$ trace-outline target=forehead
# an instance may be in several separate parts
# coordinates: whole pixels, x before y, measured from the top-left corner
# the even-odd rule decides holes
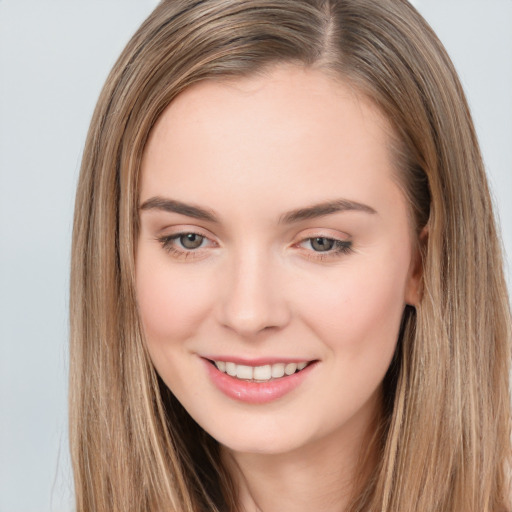
[[[143,161],[141,198],[156,195],[159,190],[171,190],[174,197],[189,194],[192,186],[196,197],[215,202],[215,191],[228,188],[232,194],[270,196],[291,208],[295,207],[294,200],[311,202],[324,200],[331,193],[355,200],[368,200],[382,191],[383,182],[391,182],[394,172],[390,147],[392,131],[389,124],[373,103],[348,84],[334,79],[319,71],[292,66],[280,66],[260,75],[229,81],[207,81],[193,86],[181,93],[166,109],[153,129],[145,149]]]
[[[361,123],[365,123],[368,132],[372,131],[373,136],[380,139],[385,134],[391,135],[393,131],[390,124],[373,102],[350,83],[334,77],[317,69],[288,64],[281,64],[254,75],[232,79],[206,80],[189,87],[177,96],[160,117],[152,131],[151,138],[164,134],[166,130],[177,128],[193,127],[197,129],[207,122],[209,134],[213,134],[211,122],[220,120],[226,128],[231,120],[238,124],[238,119],[229,117],[228,109],[241,109],[248,122],[247,128],[266,128],[259,134],[263,136],[270,126],[281,128],[279,135],[283,136],[286,128],[301,128],[306,117],[310,123],[323,123],[327,120],[336,117],[340,128],[347,127],[355,121],[355,116],[350,117],[356,110]],[[269,132],[269,136],[277,136],[275,132]],[[245,131],[239,134],[245,136]],[[261,108],[264,103],[266,109]]]

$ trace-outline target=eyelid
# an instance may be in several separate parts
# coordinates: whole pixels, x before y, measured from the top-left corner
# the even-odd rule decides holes
[[[347,255],[353,251],[353,244],[352,237],[346,233],[329,229],[309,229],[300,232],[295,238],[296,241],[292,244],[295,248],[299,249],[306,258],[312,261],[318,261],[333,260]],[[312,248],[307,248],[303,245],[310,242],[316,238],[322,238],[334,241],[333,247],[325,251],[316,251]]]
[[[219,245],[212,234],[209,233],[209,231],[194,225],[177,225],[160,230],[160,233],[155,238],[166,252],[178,259],[194,259],[204,256],[204,251],[208,249],[218,247]],[[173,243],[182,236],[183,236],[188,234],[194,234],[201,237],[209,242],[208,246],[204,247],[199,247],[195,249],[191,249],[181,248]]]
[[[170,236],[190,233],[194,233],[207,238],[212,239],[216,236],[208,230],[200,226],[192,224],[174,224],[172,225],[167,225],[159,229],[158,230],[158,236]]]
[[[195,259],[206,257],[209,249],[216,248],[220,246],[215,236],[205,229],[195,225],[179,225],[163,228],[155,238],[166,252],[170,254],[177,259]],[[324,260],[328,258],[332,259],[353,252],[353,246],[352,237],[346,233],[330,229],[321,229],[309,228],[296,235],[290,247],[300,250],[306,258],[313,260]],[[193,248],[180,247],[178,240],[182,235],[195,234],[207,241],[207,245]],[[307,248],[303,246],[307,243],[310,242],[316,238],[325,238],[334,242],[334,246],[324,251],[315,250],[313,247]]]
[[[317,238],[326,238],[334,240],[350,242],[352,241],[352,236],[347,233],[338,230],[317,228],[319,229],[309,228],[298,233],[294,238],[294,245],[308,239]]]

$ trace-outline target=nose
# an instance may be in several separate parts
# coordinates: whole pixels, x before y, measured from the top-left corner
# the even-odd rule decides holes
[[[285,295],[282,272],[277,264],[271,262],[269,257],[256,251],[252,251],[238,256],[228,265],[226,274],[222,276],[222,298],[218,310],[219,320],[222,325],[244,337],[252,337],[264,331],[280,329],[286,326],[290,320],[290,310]]]

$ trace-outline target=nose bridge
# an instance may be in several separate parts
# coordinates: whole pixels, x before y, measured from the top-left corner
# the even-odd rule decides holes
[[[268,251],[254,245],[241,249],[232,255],[227,266],[227,274],[223,278],[225,284],[223,299],[221,306],[221,323],[244,336],[250,336],[258,333],[268,328],[277,328],[282,327],[289,321],[289,313],[283,289],[279,285],[279,265],[277,259]]]

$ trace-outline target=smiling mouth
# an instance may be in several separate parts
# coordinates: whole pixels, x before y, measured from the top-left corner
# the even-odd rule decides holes
[[[215,366],[219,371],[239,380],[260,383],[268,382],[292,375],[301,371],[314,361],[293,362],[285,363],[279,363],[257,366],[251,366],[239,364],[228,361],[209,360],[211,364]]]

